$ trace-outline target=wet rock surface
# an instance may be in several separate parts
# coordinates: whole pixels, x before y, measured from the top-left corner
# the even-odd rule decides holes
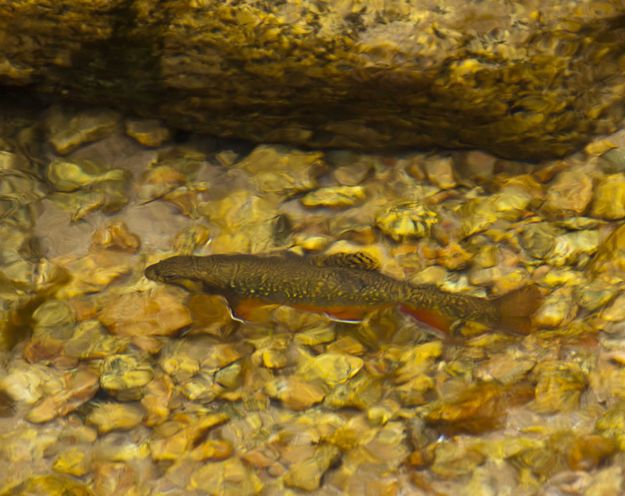
[[[9,104],[0,111],[0,209],[0,316],[0,494],[284,494],[290,491],[318,494],[535,494],[620,494],[623,484],[625,351],[624,336],[625,238],[618,203],[602,196],[619,185],[618,153],[625,149],[620,132],[562,160],[531,164],[501,160],[485,153],[366,155],[343,151],[306,151],[279,145],[215,144],[194,136],[173,141],[163,124],[115,115],[115,125],[99,136],[79,130],[94,128],[93,111],[58,123],[71,128],[72,146],[63,150],[46,130],[52,110],[10,112]],[[358,322],[345,322],[290,307],[258,306],[241,322],[224,297],[200,291],[188,280],[184,289],[145,279],[145,266],[177,254],[252,253],[286,250],[313,257],[350,252],[349,260],[375,258],[384,273],[416,283],[433,284],[449,292],[495,297],[532,283],[545,295],[528,334],[518,335],[472,322],[458,322],[447,335],[392,308],[375,310]]]
[[[97,105],[108,105],[141,113],[151,119],[131,119],[124,126],[130,136],[147,147],[159,146],[169,135],[154,118],[162,118],[169,126],[265,143],[278,142],[309,146],[383,150],[392,147],[476,147],[515,159],[537,159],[563,155],[585,144],[593,133],[614,131],[623,115],[622,43],[624,6],[616,0],[580,0],[573,4],[558,0],[522,2],[481,1],[432,3],[401,0],[373,3],[309,0],[276,2],[269,0],[177,2],[146,1],[78,3],[74,0],[30,2],[0,1],[0,82]],[[90,112],[76,115],[74,111],[50,114],[50,140],[60,154],[69,153],[82,140],[96,140],[121,124],[114,113]],[[435,184],[451,188],[455,182],[442,158],[427,165]],[[478,159],[468,167],[491,167]]]

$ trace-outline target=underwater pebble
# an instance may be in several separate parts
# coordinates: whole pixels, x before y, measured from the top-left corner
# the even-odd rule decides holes
[[[554,360],[538,363],[532,373],[537,379],[535,394],[535,398],[531,406],[535,410],[541,413],[551,414],[563,411],[573,411],[578,408],[581,395],[587,385],[586,376],[580,366],[574,363],[568,363]]]
[[[571,292],[567,290],[557,290],[545,298],[542,305],[532,317],[532,321],[539,327],[552,328],[556,328],[571,320],[575,316],[577,309],[573,302]]]
[[[412,238],[422,238],[428,236],[432,228],[438,221],[438,214],[419,202],[406,202],[394,206],[377,214],[375,220],[377,227],[385,234],[395,241],[400,241]]]
[[[64,155],[85,143],[95,141],[105,137],[112,133],[118,126],[120,122],[120,115],[116,112],[104,109],[90,109],[79,111],[69,111],[57,105],[51,108],[47,118],[48,140],[59,154]]]
[[[334,170],[333,174],[338,183],[343,186],[355,186],[363,182],[372,170],[372,164],[364,160],[356,160],[355,162],[340,166],[335,169]]]
[[[326,395],[325,404],[333,408],[347,408],[351,407],[366,410],[378,403],[383,394],[383,386],[380,379],[364,371],[362,371],[354,377],[343,384],[338,384],[331,392]]]
[[[593,196],[593,184],[591,172],[588,168],[575,167],[571,169],[560,172],[548,188],[547,193],[543,207],[546,212],[559,216],[565,216],[573,214],[579,215],[584,213],[588,206]]]
[[[164,286],[160,286],[151,292],[124,294],[108,301],[98,314],[98,319],[114,334],[124,336],[166,336],[174,334],[192,323],[191,316],[187,307],[176,294]]]
[[[309,380],[317,378],[323,380],[327,385],[334,386],[344,382],[356,375],[362,367],[364,363],[361,358],[345,354],[335,353],[326,353],[313,357],[304,359],[297,373],[302,377]]]
[[[503,188],[498,192],[486,197],[475,198],[463,203],[459,209],[462,220],[462,231],[465,236],[469,236],[485,230],[499,220],[514,221],[519,219],[529,204],[532,199],[532,194],[522,187],[514,186]]]
[[[69,448],[61,453],[55,460],[52,467],[55,471],[77,477],[82,477],[88,472],[91,467],[91,458],[86,448]]]
[[[306,207],[327,207],[340,208],[353,206],[360,203],[366,199],[365,189],[361,186],[335,186],[331,187],[322,188],[309,192],[300,199],[301,204]]]
[[[46,397],[31,409],[27,415],[27,419],[34,423],[38,423],[47,422],[59,416],[64,416],[73,411],[92,398],[96,393],[98,389],[98,376],[84,367],[73,372],[68,372],[63,378],[64,385],[63,390],[57,393]]]
[[[484,178],[492,176],[495,166],[497,160],[495,156],[489,154],[478,150],[470,150],[463,154],[457,167],[461,174],[462,175],[471,178]]]
[[[34,475],[4,492],[2,494],[7,496],[11,495],[20,496],[93,496],[94,494],[85,484],[76,481],[72,478],[59,475]]]
[[[612,174],[604,177],[600,180],[595,189],[591,212],[592,216],[600,218],[613,220],[625,218],[625,174]]]
[[[588,268],[591,273],[598,275],[604,273],[615,274],[625,273],[625,225],[621,225],[614,230],[603,242],[598,245],[596,254],[589,264]]]
[[[617,443],[619,449],[621,450],[625,449],[625,401],[621,400],[612,405],[596,422],[595,428],[599,434],[613,440]]]
[[[100,433],[106,433],[115,430],[129,430],[135,427],[141,423],[145,415],[143,408],[140,405],[128,403],[102,403],[96,405],[86,418],[87,423],[95,425]]]
[[[600,314],[601,318],[608,321],[612,322],[616,322],[620,321],[625,320],[625,294],[619,294],[612,303],[608,307],[603,309]]]
[[[125,129],[127,134],[141,144],[148,147],[158,147],[170,138],[171,134],[168,128],[163,125],[158,119],[145,119],[141,120],[137,119],[126,119],[125,124]]]
[[[293,376],[290,377],[279,377],[270,382],[265,385],[265,390],[268,395],[281,401],[287,407],[298,412],[304,410],[324,400],[325,395],[325,391],[322,386]]]
[[[457,184],[454,175],[453,159],[450,157],[431,157],[433,158],[426,159],[423,164],[424,166],[425,172],[429,180],[441,189],[449,189],[454,188]]]
[[[138,236],[130,232],[127,226],[122,220],[113,221],[98,229],[92,236],[92,248],[99,249],[111,249],[123,251],[131,253],[136,253],[140,247],[140,240]]]
[[[154,378],[154,372],[149,363],[136,356],[129,354],[118,354],[109,356],[102,362],[100,369],[100,386],[111,395],[122,401],[133,400],[139,399],[144,395],[143,388]]]
[[[80,189],[108,182],[124,182],[129,180],[129,173],[123,169],[112,169],[108,170],[104,168],[87,161],[79,162],[57,159],[50,163],[47,168],[47,175],[48,179],[58,191],[65,192],[73,192]]]
[[[317,447],[309,458],[299,461],[292,465],[284,476],[284,482],[287,487],[291,487],[308,491],[313,491],[319,488],[321,479],[332,463],[338,459],[340,452],[335,446],[325,444]]]
[[[314,189],[317,185],[316,177],[326,168],[324,161],[324,154],[320,152],[306,152],[282,146],[259,145],[250,154],[235,164],[235,167],[245,170],[252,176],[260,191],[267,193],[274,193],[290,195],[300,192]]]
[[[225,461],[208,463],[204,464],[200,469],[193,473],[191,480],[187,488],[190,492],[198,490],[212,496],[249,496],[258,494],[262,491],[264,484],[256,474],[250,470],[237,458],[233,458]]]

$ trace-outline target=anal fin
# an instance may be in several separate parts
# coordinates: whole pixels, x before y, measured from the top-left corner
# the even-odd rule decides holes
[[[454,321],[454,320],[434,311],[426,309],[413,307],[408,305],[403,305],[399,308],[404,312],[412,316],[418,320],[425,323],[434,328],[445,332],[449,332]]]

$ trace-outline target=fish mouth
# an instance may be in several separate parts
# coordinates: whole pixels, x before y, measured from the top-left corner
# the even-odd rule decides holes
[[[158,268],[158,264],[154,264],[149,266],[145,269],[144,274],[146,278],[154,281],[158,281],[160,280]]]

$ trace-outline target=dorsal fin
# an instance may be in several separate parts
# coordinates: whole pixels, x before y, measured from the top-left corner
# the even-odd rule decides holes
[[[379,269],[379,263],[375,258],[364,252],[352,252],[350,253],[342,252],[330,255],[319,255],[312,258],[314,263],[319,266],[332,267],[343,267],[371,271],[375,271]]]

